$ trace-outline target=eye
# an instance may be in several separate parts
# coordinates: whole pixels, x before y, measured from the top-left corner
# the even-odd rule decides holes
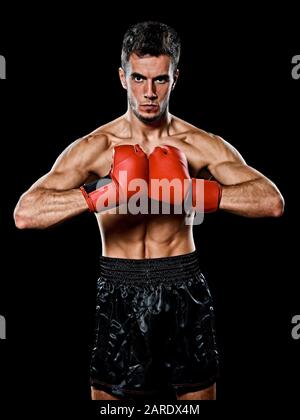
[[[159,78],[154,81],[159,84],[163,84],[167,82],[168,81],[164,78]]]
[[[144,79],[140,76],[134,76],[133,79],[135,82],[139,83],[143,82]]]

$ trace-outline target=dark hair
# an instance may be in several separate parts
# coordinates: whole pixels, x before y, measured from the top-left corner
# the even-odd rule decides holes
[[[179,35],[177,33],[174,29],[167,25],[159,22],[148,21],[144,22],[138,23],[130,27],[126,32],[124,36],[122,45],[121,62],[122,68],[125,70],[131,54],[134,53],[141,57],[148,54],[153,56],[166,55],[170,56],[175,70],[176,70],[179,61],[181,44]]]

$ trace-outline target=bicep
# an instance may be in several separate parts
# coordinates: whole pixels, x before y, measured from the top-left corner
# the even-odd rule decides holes
[[[217,181],[224,185],[233,185],[254,180],[259,179],[264,177],[260,172],[244,163],[233,161],[224,161],[219,163],[215,165],[209,166],[209,170]]]
[[[218,181],[224,185],[233,185],[265,177],[261,173],[247,164],[239,152],[231,145],[220,137],[216,136],[216,141],[212,150],[207,168],[217,181]]]
[[[96,178],[96,175],[91,173],[91,167],[95,154],[93,148],[89,146],[87,138],[82,140],[78,140],[65,149],[57,159],[50,171],[34,183],[29,190],[30,191],[38,188],[58,190],[56,191],[68,190],[80,187],[83,183],[88,182]]]
[[[71,169],[67,169],[63,170],[53,169],[39,179],[30,187],[29,191],[31,191],[39,188],[44,189],[55,190],[59,191],[68,190],[72,189],[77,188],[83,184],[89,178],[89,174],[75,168]]]

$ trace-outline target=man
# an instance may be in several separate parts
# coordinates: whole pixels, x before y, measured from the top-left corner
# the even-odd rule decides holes
[[[89,210],[95,212],[102,236],[102,254],[98,284],[95,338],[91,366],[92,399],[110,399],[147,397],[167,388],[175,390],[178,399],[215,399],[215,384],[218,373],[218,353],[215,339],[214,316],[211,298],[206,282],[200,270],[192,233],[192,224],[187,222],[193,210],[202,214],[220,209],[247,217],[277,217],[282,215],[284,204],[282,196],[275,185],[259,172],[247,165],[237,150],[220,137],[203,131],[170,114],[168,108],[170,95],[176,84],[179,74],[180,39],[172,28],[158,22],[145,22],[132,26],[124,36],[122,51],[122,66],[119,70],[120,79],[128,98],[128,108],[125,114],[73,143],[59,157],[50,172],[37,181],[20,199],[15,211],[15,223],[18,228],[45,228]],[[167,185],[168,195],[156,187],[155,180],[160,180],[179,181],[179,191]],[[168,204],[171,211],[154,211],[148,202]],[[198,183],[197,177],[204,169],[215,179]],[[141,201],[140,211],[128,210],[133,201],[139,209],[136,197]],[[189,208],[183,208],[187,197],[191,197]],[[179,204],[182,212],[175,211]]]

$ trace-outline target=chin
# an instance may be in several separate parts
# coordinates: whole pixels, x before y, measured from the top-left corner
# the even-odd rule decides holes
[[[146,124],[150,124],[153,122],[155,122],[161,119],[162,115],[160,112],[156,113],[141,113],[136,110],[133,109],[133,111],[136,117],[142,122]]]
[[[151,124],[151,123],[159,121],[161,118],[162,117],[161,114],[159,114],[151,116],[148,115],[144,116],[140,114],[136,117],[138,117],[138,119],[146,124]]]

